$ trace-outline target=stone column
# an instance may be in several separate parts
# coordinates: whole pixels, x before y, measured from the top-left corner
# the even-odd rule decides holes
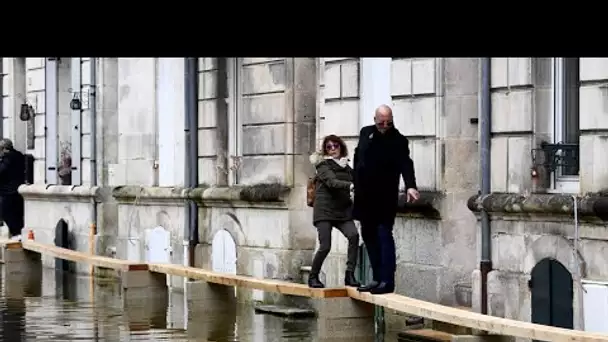
[[[45,128],[46,124],[45,119],[46,108],[45,77],[45,58],[26,58],[26,77],[25,88],[26,94],[21,95],[27,97],[27,101],[34,109],[35,115],[33,119],[34,127],[34,145],[26,144],[27,153],[32,153],[35,159],[34,164],[34,183],[45,184],[46,175],[46,166],[45,157],[46,153],[45,136]],[[26,99],[21,98],[22,102]]]
[[[606,82],[608,82],[608,61],[604,58],[580,58],[580,65],[580,126],[580,193],[593,192],[607,189],[608,179],[608,160],[605,156],[608,149],[608,110],[606,104],[608,93],[606,89]]]
[[[157,184],[157,172],[156,168],[157,150],[156,85],[156,58],[118,58],[118,133],[119,154],[118,163],[113,165],[111,172],[115,178],[111,181],[111,185],[122,185],[127,184],[132,185],[153,186]]]
[[[492,58],[491,80],[492,92],[492,131],[493,135],[491,148],[492,162],[492,177],[491,184],[493,192],[502,192],[523,193],[531,191],[531,169],[532,165],[531,154],[533,143],[533,122],[535,110],[533,103],[534,85],[532,75],[532,58]]]

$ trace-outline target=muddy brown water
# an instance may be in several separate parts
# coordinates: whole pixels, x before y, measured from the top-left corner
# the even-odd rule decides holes
[[[114,281],[99,280],[44,268],[40,276],[8,275],[2,268],[0,302],[0,341],[216,341],[268,342],[319,341],[315,336],[315,318],[291,319],[256,313],[250,304],[239,304],[235,312],[231,314],[203,315],[186,311],[183,293],[172,291],[163,295],[151,293],[149,298],[124,307],[118,283]],[[394,337],[388,336],[384,341],[396,341]],[[359,342],[351,338],[349,342]]]

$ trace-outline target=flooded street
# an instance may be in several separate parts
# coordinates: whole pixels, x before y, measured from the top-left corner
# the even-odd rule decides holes
[[[198,314],[186,311],[183,293],[173,292],[166,294],[150,294],[150,298],[123,306],[118,283],[64,273],[46,268],[42,272],[42,277],[14,275],[7,276],[2,268],[2,290],[0,298],[0,340],[7,341],[218,341],[270,342],[275,341],[315,341],[315,319],[290,319],[255,313],[251,305],[239,304],[235,313],[219,315]]]

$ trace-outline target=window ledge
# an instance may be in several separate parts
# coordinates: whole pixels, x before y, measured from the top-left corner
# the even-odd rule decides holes
[[[484,210],[489,213],[497,214],[518,215],[572,216],[574,212],[574,206],[573,195],[567,194],[552,194],[548,193],[540,194],[532,194],[525,196],[520,194],[506,193],[492,193],[488,195],[475,195],[468,199],[467,206],[472,212],[478,213]],[[608,221],[608,194],[602,192],[598,193],[590,193],[583,196],[576,196],[577,203],[577,207],[579,218],[588,220],[599,219],[603,221]]]

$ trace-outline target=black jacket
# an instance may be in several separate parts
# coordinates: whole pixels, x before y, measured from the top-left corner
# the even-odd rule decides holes
[[[319,155],[312,155],[310,159],[317,171],[316,180],[316,184],[315,199],[313,207],[313,223],[321,221],[343,221],[352,220],[352,202],[350,194],[350,189],[353,179],[353,169],[348,165],[342,167],[335,161],[331,159],[324,159]]]
[[[354,217],[364,223],[393,225],[397,210],[399,191],[399,176],[403,177],[406,188],[417,188],[413,163],[410,155],[408,139],[393,127],[383,134],[381,134],[374,125],[363,127],[360,132],[358,145],[355,150],[354,158],[355,184]]]
[[[5,195],[18,194],[17,188],[25,182],[25,158],[23,154],[17,150],[11,149],[0,158],[0,195]]]

